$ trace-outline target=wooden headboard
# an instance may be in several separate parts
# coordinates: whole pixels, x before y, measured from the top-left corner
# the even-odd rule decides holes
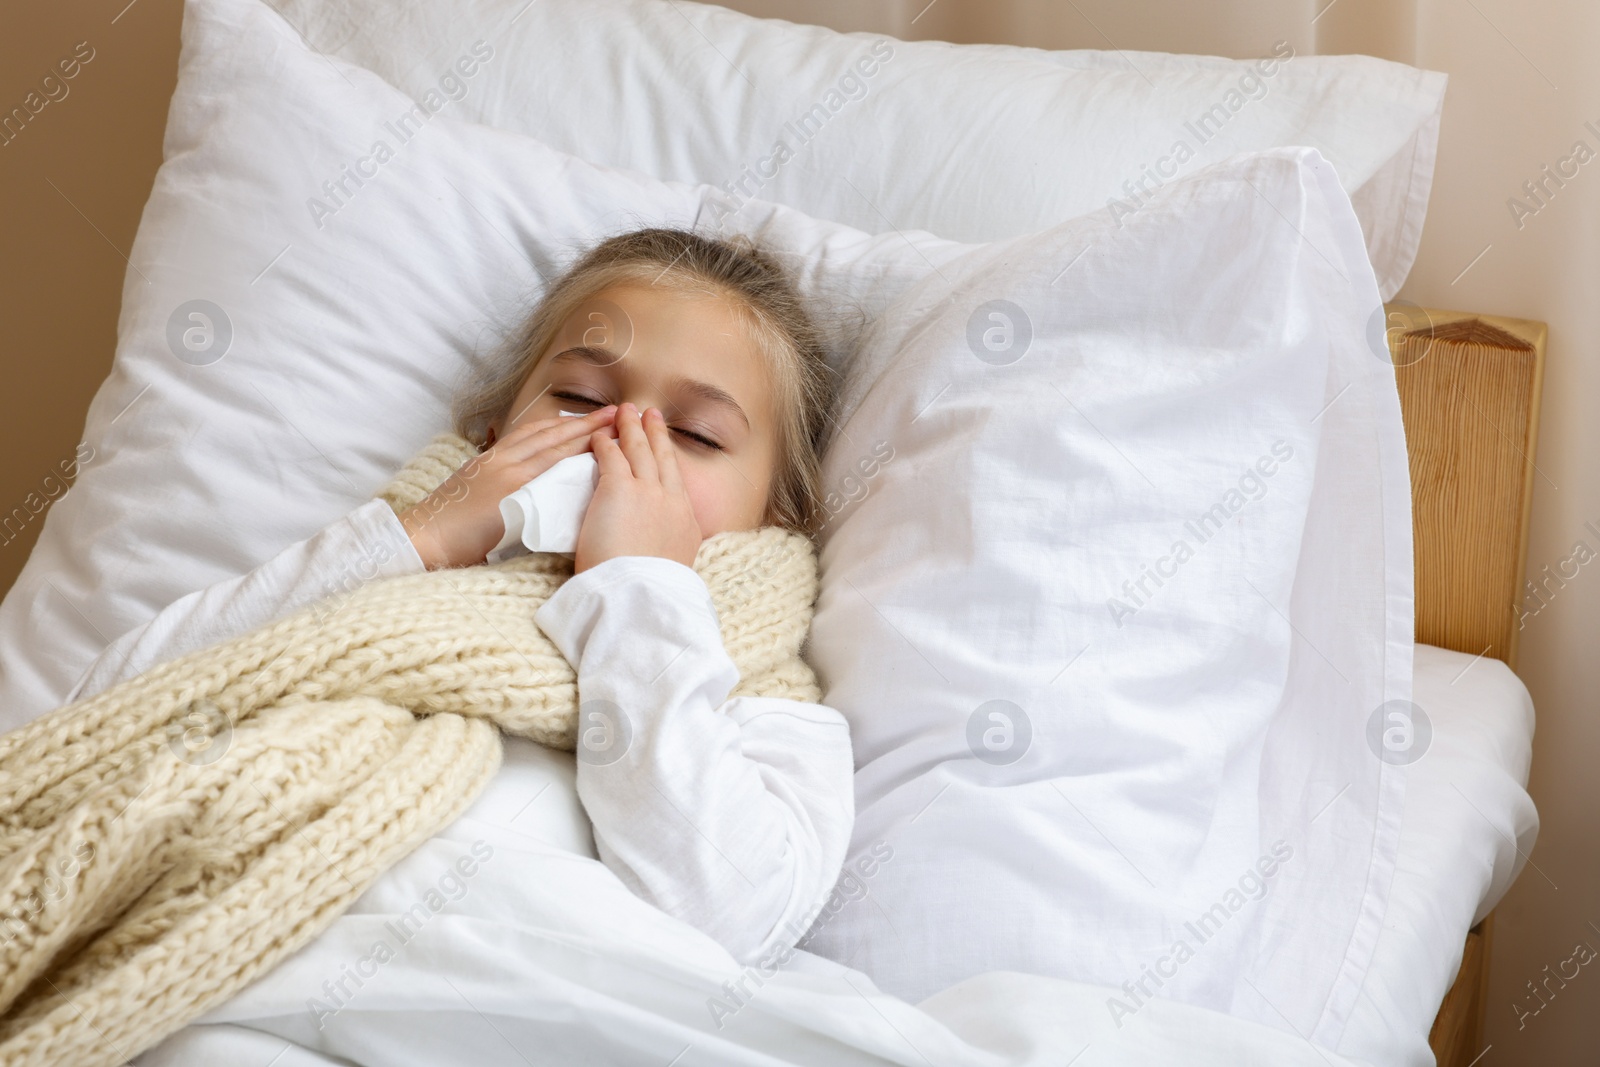
[[[1535,478],[1543,479],[1535,458],[1547,331],[1543,322],[1423,308],[1403,302],[1386,304],[1388,345],[1393,359],[1406,434],[1412,487],[1417,641],[1466,653],[1496,657],[1514,669],[1523,613],[1541,602],[1524,591],[1529,518]],[[1439,1010],[1429,1039],[1440,1067],[1466,1067],[1480,1058],[1493,915],[1469,931],[1458,973]]]
[[[1547,329],[1543,322],[1438,310],[1393,303],[1387,304],[1389,345],[1394,362],[1407,439],[1413,495],[1417,641],[1476,655],[1487,654],[1514,667],[1523,608],[1529,513],[1537,470],[1535,455]]]

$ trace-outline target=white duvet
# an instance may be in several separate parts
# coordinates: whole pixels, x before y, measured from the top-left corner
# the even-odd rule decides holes
[[[621,1064],[721,1064],[1092,1065],[1179,1062],[1198,1067],[1252,1063],[1326,1065],[1355,1064],[1286,1032],[1165,999],[1151,1001],[1118,1025],[1106,1005],[1120,990],[1000,971],[975,977],[914,1006],[877,991],[867,976],[800,950],[772,975],[740,966],[712,940],[635,898],[594,855],[576,798],[571,757],[510,738],[502,771],[466,814],[385,875],[319,938],[232,1000],[134,1061],[140,1067],[207,1067],[218,1064],[359,1064],[375,1067]],[[846,906],[871,906],[868,894]]]
[[[1538,825],[1524,783],[1533,713],[1525,690],[1504,665],[1419,645],[1415,695],[1433,717],[1433,745],[1410,786],[1406,833],[1390,906],[1392,918],[1342,1047],[1360,1058],[1345,1058],[1279,1030],[1165,999],[1151,1001],[1118,1028],[1106,1006],[1124,990],[1001,972],[977,976],[914,1006],[877,992],[867,977],[800,950],[773,976],[743,969],[700,932],[653,912],[624,888],[597,859],[573,787],[572,757],[511,738],[501,771],[467,814],[387,874],[323,935],[240,995],[135,1060],[136,1067],[210,1067],[221,1063],[301,1067],[345,1063],[376,1067],[620,1064],[1043,1064],[1080,1067],[1115,1064],[1431,1064],[1425,1029],[1455,968],[1460,926],[1487,911],[1513,879]],[[395,930],[405,914],[413,916],[404,946]],[[470,878],[453,866],[465,856]]]

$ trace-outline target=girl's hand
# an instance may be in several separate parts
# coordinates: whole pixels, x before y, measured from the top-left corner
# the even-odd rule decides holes
[[[659,409],[648,409],[642,419],[634,404],[624,404],[615,416],[616,440],[600,431],[589,438],[600,470],[598,485],[579,532],[574,572],[581,572],[611,558],[630,555],[663,557],[692,567],[702,539],[692,504],[681,479],[675,443]]]
[[[401,522],[428,570],[482,563],[506,531],[499,509],[500,500],[566,458],[589,450],[591,434],[603,434],[615,419],[616,407],[609,406],[579,417],[532,420],[513,427],[482,454],[467,461],[428,497],[400,515]]]

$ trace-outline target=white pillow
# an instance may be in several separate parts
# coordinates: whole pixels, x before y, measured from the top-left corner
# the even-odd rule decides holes
[[[318,48],[373,70],[418,99],[439,87],[453,60],[481,37],[496,53],[457,106],[483,123],[526,133],[582,158],[675,180],[744,186],[738,195],[776,201],[871,232],[919,228],[961,241],[982,242],[1026,234],[1108,205],[1113,196],[1133,208],[1144,194],[1129,195],[1149,166],[1166,170],[1145,180],[1147,189],[1238,152],[1287,145],[1313,145],[1329,160],[1353,199],[1384,300],[1398,292],[1416,255],[1430,189],[1446,75],[1367,56],[1294,56],[1288,43],[1259,60],[1142,52],[1065,51],[898,40],[750,16],[685,0],[464,0],[446,5],[390,0],[270,0]],[[793,125],[820,104],[806,137]],[[1181,140],[1193,157],[1172,155]]]
[[[113,370],[89,407],[77,482],[51,509],[31,556],[0,608],[0,728],[13,728],[58,706],[103,647],[185,594],[254,567],[371,497],[434,434],[448,425],[448,404],[460,375],[522,318],[543,286],[603,236],[645,225],[692,225],[708,190],[590,165],[519,135],[463,123],[447,101],[431,116],[375,75],[307,50],[291,27],[258,0],[192,0],[187,9],[180,74],[165,135],[165,155],[130,256]],[[873,315],[905,285],[966,247],[921,233],[870,235],[771,205],[752,205],[741,217],[748,231],[782,255],[818,304],[842,309],[832,341],[836,356],[852,346],[851,311]]]
[[[895,858],[873,878],[870,905],[843,909],[805,947],[868,973],[885,990],[915,1003],[980,970],[1020,971],[1133,989],[1106,1008],[1122,1026],[1152,994],[1187,1001],[1336,1044],[1374,952],[1395,863],[1405,769],[1379,761],[1366,739],[1375,712],[1410,697],[1412,636],[1409,477],[1398,399],[1381,332],[1382,310],[1355,216],[1326,159],[1298,146],[1238,156],[1171,185],[1120,228],[1098,212],[946,262],[889,307],[855,359],[824,481],[844,502],[824,533],[822,588],[809,646],[829,703],[848,716],[858,771],[852,856],[887,841]]]

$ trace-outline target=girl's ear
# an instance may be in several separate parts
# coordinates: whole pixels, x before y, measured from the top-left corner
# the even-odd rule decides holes
[[[487,430],[485,443],[480,451],[486,450],[493,445],[496,439],[496,433],[495,429],[491,424]]]

